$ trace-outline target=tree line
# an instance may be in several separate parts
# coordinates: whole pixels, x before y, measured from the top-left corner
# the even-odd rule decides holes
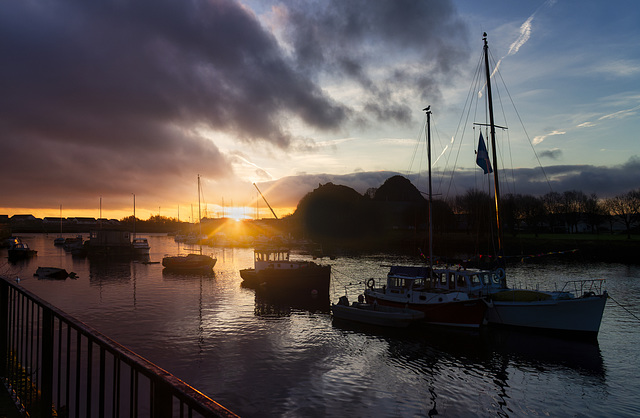
[[[303,198],[289,221],[298,227],[298,232],[319,242],[331,240],[343,241],[355,238],[370,240],[388,236],[389,230],[426,230],[428,208],[427,199],[403,176],[394,176],[386,181],[381,187],[369,189],[362,195],[350,188],[329,183],[320,186]],[[610,198],[600,199],[594,194],[589,195],[579,190],[548,193],[542,196],[523,194],[509,194],[502,197],[500,204],[500,214],[505,233],[516,234],[523,232],[538,234],[544,232],[575,234],[585,232],[596,234],[606,232],[612,233],[616,231],[615,225],[621,225],[628,238],[636,231],[640,223],[640,188]],[[434,233],[458,231],[488,233],[495,225],[495,205],[491,196],[483,191],[472,189],[461,195],[448,199],[434,199],[432,207],[432,222]]]

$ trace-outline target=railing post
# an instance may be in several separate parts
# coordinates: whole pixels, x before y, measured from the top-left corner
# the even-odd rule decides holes
[[[8,325],[9,317],[8,312],[9,308],[8,291],[8,285],[4,279],[0,279],[0,377],[7,377],[8,347],[8,331],[9,327]]]
[[[154,418],[171,418],[173,414],[172,407],[172,396],[171,387],[166,382],[156,377],[153,381],[153,386],[152,416]]]
[[[54,319],[53,314],[49,308],[43,306],[42,311],[42,370],[41,379],[42,377],[40,406],[41,416],[47,418],[52,417],[53,397],[53,380],[54,358]]]

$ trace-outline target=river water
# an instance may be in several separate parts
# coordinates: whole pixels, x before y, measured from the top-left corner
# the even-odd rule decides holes
[[[23,235],[23,240],[39,253],[33,260],[11,264],[6,259],[6,248],[0,252],[0,275],[21,279],[20,285],[163,368],[243,417],[254,417],[485,416],[600,416],[640,417],[640,308],[640,265],[563,262],[559,260],[521,264],[508,269],[510,284],[551,287],[569,280],[604,277],[609,295],[597,343],[586,343],[520,333],[489,330],[478,333],[456,332],[421,328],[396,332],[332,322],[328,300],[315,300],[308,296],[271,298],[242,287],[239,269],[253,266],[252,249],[205,247],[204,252],[218,257],[212,276],[165,273],[161,265],[135,262],[96,262],[74,257],[53,244],[54,235]],[[334,302],[347,291],[351,301],[363,290],[362,282],[371,277],[384,278],[390,263],[408,261],[389,255],[381,254],[319,261],[333,266],[330,300]],[[145,235],[150,239],[150,261],[160,261],[164,254],[186,253],[188,249],[164,235]],[[78,278],[61,281],[40,280],[33,276],[38,266],[63,267],[78,274]],[[292,258],[309,258],[295,253]]]

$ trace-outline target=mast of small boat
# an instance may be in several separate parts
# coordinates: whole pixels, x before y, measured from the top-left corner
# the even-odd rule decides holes
[[[487,36],[486,31],[483,35],[486,78],[487,94],[489,116],[492,153],[494,163],[493,168],[494,184],[495,209],[498,237],[498,260],[501,260],[504,254],[503,243],[503,234],[501,226],[499,206],[500,208],[500,194],[496,146],[495,133],[495,126],[493,110],[491,83],[491,75],[489,63]]]
[[[431,146],[430,123],[430,117],[431,115],[430,106],[428,106],[422,111],[425,111],[427,116],[427,132],[426,136],[427,142],[428,170],[428,217],[429,239],[429,278],[431,278],[431,274],[433,266],[433,243],[432,220],[432,183],[431,160]]]
[[[133,236],[134,240],[136,236],[136,208],[135,197],[135,193],[133,193]]]
[[[198,182],[198,217],[199,231],[199,235],[198,240],[200,240],[202,236],[201,223],[201,206],[200,199],[201,189],[200,180],[200,176],[199,173],[197,178]]]

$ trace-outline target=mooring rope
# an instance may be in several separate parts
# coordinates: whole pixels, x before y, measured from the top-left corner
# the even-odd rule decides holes
[[[640,321],[640,318],[617,301],[610,295],[607,296],[614,302],[637,320]]]

